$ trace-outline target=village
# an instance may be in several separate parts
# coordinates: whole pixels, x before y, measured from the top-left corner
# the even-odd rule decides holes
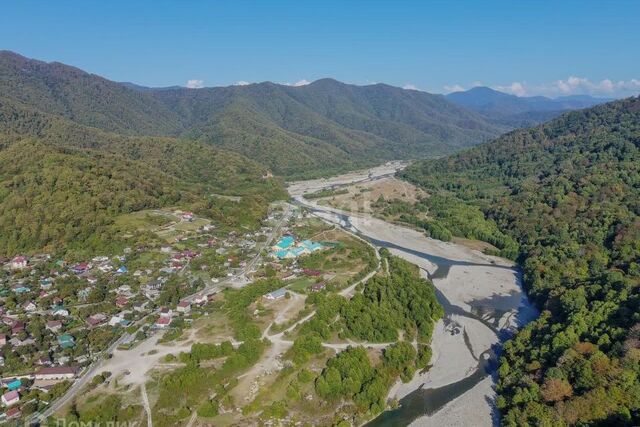
[[[185,211],[162,211],[139,213],[125,220],[155,231],[158,239],[131,247],[125,247],[120,254],[102,255],[74,262],[54,258],[51,254],[19,255],[9,259],[0,257],[0,373],[1,401],[4,411],[0,416],[0,422],[15,419],[46,409],[44,402],[50,402],[60,396],[97,361],[108,356],[115,348],[126,349],[160,331],[169,329],[178,317],[188,315],[192,307],[204,305],[225,286],[241,286],[251,282],[256,271],[263,263],[263,255],[271,253],[275,247],[266,246],[289,220],[293,213],[279,206],[269,214],[260,230],[242,233],[237,230],[221,230],[210,221]]]

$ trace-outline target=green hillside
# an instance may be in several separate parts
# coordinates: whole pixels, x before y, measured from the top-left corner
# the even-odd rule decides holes
[[[97,250],[113,243],[115,230],[110,227],[117,215],[138,210],[179,204],[201,210],[221,220],[253,225],[265,213],[267,202],[286,196],[281,181],[263,178],[266,168],[235,153],[217,149],[208,145],[172,138],[150,137],[129,137],[79,125],[62,118],[41,113],[0,98],[0,226],[4,230],[0,239],[0,253],[8,255],[42,249],[57,250],[65,247],[87,250]],[[220,199],[213,203],[209,198],[212,193],[243,195],[243,203],[231,206],[232,214]]]
[[[441,160],[420,162],[404,172],[403,177],[420,185],[432,193],[445,195],[479,207],[519,244],[525,284],[530,297],[543,310],[540,318],[523,329],[505,347],[499,370],[498,403],[505,425],[638,425],[640,419],[640,98],[632,98],[581,111],[568,113],[549,123],[531,129],[515,131],[492,142]]]
[[[387,85],[353,86],[328,79],[320,80],[306,86],[294,87],[266,82],[252,85],[197,89],[175,88],[154,89],[113,82],[66,65],[32,60],[8,51],[0,51],[0,92],[2,96],[38,111],[64,117],[76,123],[126,135],[180,136],[233,150],[260,162],[281,176],[294,177],[324,175],[394,159],[437,156],[475,145],[499,134],[508,128],[493,124],[479,114],[449,102],[443,96],[395,88]]]

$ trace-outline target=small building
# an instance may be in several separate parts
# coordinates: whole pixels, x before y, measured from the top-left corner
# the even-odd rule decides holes
[[[184,301],[180,301],[177,306],[177,311],[185,314],[190,312],[191,308],[191,303],[187,301],[183,300]]]
[[[281,298],[285,296],[287,292],[286,288],[281,288],[264,295],[264,297],[268,300],[276,300]]]
[[[12,407],[7,410],[5,414],[6,420],[19,419],[22,415],[21,409],[18,407]]]
[[[171,318],[169,317],[159,317],[155,323],[155,327],[163,329],[166,328],[170,325],[171,321]]]
[[[50,331],[55,333],[59,331],[62,327],[62,322],[58,320],[51,320],[46,323],[46,329]]]
[[[37,308],[36,304],[32,301],[26,301],[22,306],[23,310],[27,312],[32,312],[36,310]]]
[[[99,326],[103,324],[107,321],[107,317],[105,314],[101,313],[96,313],[89,317],[86,322],[87,322],[88,326],[93,328]]]
[[[0,334],[0,346],[2,346],[6,345],[7,341],[6,334]]]
[[[124,266],[120,266],[116,271],[117,274],[123,274],[128,272],[127,268]]]
[[[311,291],[314,292],[319,292],[325,289],[326,288],[326,284],[323,282],[319,282],[321,283],[316,283],[311,286]]]
[[[10,263],[10,268],[15,269],[19,269],[26,268],[28,263],[28,260],[26,256],[22,256],[20,255],[13,258]]]
[[[1,398],[3,404],[8,407],[18,403],[20,399],[19,393],[18,392],[14,390],[3,394]]]
[[[6,384],[7,387],[9,391],[15,391],[19,390],[22,386],[22,381],[19,379],[14,379]]]
[[[160,310],[159,315],[160,313],[160,317],[171,318],[173,314],[173,312],[170,308],[166,307],[162,307]]]
[[[74,366],[59,366],[55,367],[46,367],[42,368],[35,373],[35,380],[58,380],[71,379],[75,378],[78,372],[78,368]]]
[[[128,298],[127,298],[123,296],[120,296],[116,298],[115,305],[119,308],[124,308],[129,302]]]
[[[72,348],[75,346],[75,340],[73,336],[69,334],[64,334],[59,336],[57,340],[59,344],[63,349]]]

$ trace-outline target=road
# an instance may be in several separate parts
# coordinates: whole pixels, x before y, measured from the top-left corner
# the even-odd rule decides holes
[[[104,360],[104,356],[110,354],[131,335],[125,332],[84,371],[76,380],[63,396],[54,402],[44,411],[40,414],[35,414],[27,419],[27,424],[37,420],[44,420],[51,416],[71,401],[82,388],[97,374],[101,367]],[[273,241],[279,234],[290,218],[293,207],[287,203],[281,219],[267,238],[263,244],[259,247],[257,255],[235,276],[212,286],[209,286],[202,290],[184,298],[186,300],[191,301],[197,297],[205,296],[218,291],[224,286],[228,284],[233,284],[234,280],[242,279],[247,273],[251,272],[256,265],[261,261],[262,257],[261,253],[264,248],[270,247]],[[148,316],[159,313],[159,309],[136,321],[136,325],[141,324]]]
[[[144,408],[147,415],[147,421],[148,427],[153,427],[152,417],[152,413],[148,398],[146,387],[146,383],[142,383],[141,388],[141,394]]]

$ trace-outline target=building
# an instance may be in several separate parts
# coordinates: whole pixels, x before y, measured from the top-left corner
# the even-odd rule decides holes
[[[273,251],[277,251],[286,250],[293,246],[295,242],[295,240],[293,236],[283,236],[278,242],[277,244],[272,247]]]
[[[123,296],[120,296],[116,298],[115,305],[119,308],[124,308],[129,302],[128,298],[127,298]]]
[[[7,341],[6,335],[4,334],[0,334],[0,346],[2,346],[6,345]]]
[[[12,259],[10,263],[10,267],[13,269],[21,269],[27,267],[28,261],[27,257],[23,256],[17,256]]]
[[[169,317],[159,317],[155,323],[155,326],[158,328],[162,328],[162,329],[166,328],[170,325],[171,321],[171,318]]]
[[[78,367],[72,366],[59,366],[55,367],[45,367],[41,369],[35,373],[35,380],[58,380],[71,379],[75,378],[78,372]]]
[[[13,390],[6,393],[2,395],[1,399],[3,404],[6,406],[11,406],[18,403],[20,399],[19,393],[17,391]]]
[[[281,288],[264,295],[265,299],[272,300],[276,300],[281,298],[285,296],[287,292],[286,288]]]
[[[180,301],[177,306],[177,311],[185,314],[190,312],[191,308],[191,303],[187,301]]]
[[[31,301],[26,301],[22,306],[23,310],[27,312],[32,312],[36,310],[37,308],[36,304],[35,303]]]
[[[50,331],[55,333],[59,331],[62,327],[62,322],[58,320],[51,320],[46,323],[46,329]]]
[[[107,321],[107,317],[105,314],[101,313],[96,313],[88,318],[86,322],[87,322],[88,326],[93,328],[99,326],[103,324]]]
[[[19,390],[22,386],[22,381],[19,379],[14,379],[6,384],[6,388],[7,387],[9,391],[15,391]]]
[[[319,292],[325,289],[326,288],[326,284],[323,282],[319,282],[321,283],[316,283],[311,286],[311,291],[314,292]]]
[[[171,309],[167,307],[164,307],[160,309],[160,317],[172,318],[173,313]]]
[[[64,334],[59,336],[57,340],[59,344],[63,349],[72,348],[75,346],[75,340],[73,336],[69,334]]]

